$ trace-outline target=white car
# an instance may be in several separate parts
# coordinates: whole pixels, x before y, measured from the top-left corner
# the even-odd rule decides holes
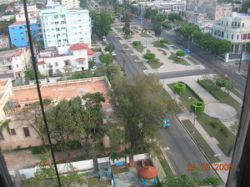
[[[114,53],[113,51],[112,56],[115,57],[116,55],[115,51]]]

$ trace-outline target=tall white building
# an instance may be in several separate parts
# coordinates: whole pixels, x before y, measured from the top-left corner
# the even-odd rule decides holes
[[[231,42],[232,44],[232,51],[227,55],[226,60],[226,61],[233,60],[238,60],[241,56],[242,51],[243,55],[242,59],[245,60],[249,59],[249,54],[245,53],[246,44],[250,42],[250,17],[249,15],[237,13],[233,12],[231,16],[226,16],[224,17],[215,24],[213,26],[212,31],[212,35],[217,38],[227,40]]]
[[[63,6],[57,6],[42,10],[40,13],[41,24],[42,28],[44,44],[45,48],[50,47],[54,47],[65,46],[69,44],[83,43],[88,44],[91,48],[91,19],[89,15],[89,11],[80,9],[67,9]]]
[[[73,8],[79,8],[80,6],[80,0],[61,0],[61,4],[70,9]]]

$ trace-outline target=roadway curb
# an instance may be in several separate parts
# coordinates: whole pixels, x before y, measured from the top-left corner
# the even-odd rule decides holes
[[[162,153],[170,168],[173,174],[176,175],[177,174],[171,162],[170,161],[170,160],[164,150],[162,146],[161,145],[159,146]]]

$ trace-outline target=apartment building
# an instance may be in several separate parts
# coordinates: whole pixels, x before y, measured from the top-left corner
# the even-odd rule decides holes
[[[40,10],[38,9],[37,9],[36,5],[31,5],[27,6],[28,15],[30,20],[37,20],[38,16],[39,18],[39,14]],[[21,21],[25,21],[26,20],[25,17],[24,10],[25,9],[21,8],[19,13],[17,13],[15,17],[17,22]]]
[[[61,0],[61,4],[67,8],[69,9],[74,8],[80,8],[80,0]]]
[[[246,45],[250,40],[250,16],[245,14],[235,13],[235,12],[230,16],[226,16],[224,17],[213,25],[212,31],[212,35],[217,38],[227,40],[231,42],[232,44],[232,51],[228,54],[226,56],[226,61],[237,60],[241,57],[241,53],[243,54],[241,59],[245,60],[250,59],[248,54],[245,49],[246,49]]]
[[[45,48],[52,47],[56,47],[79,43],[83,43],[88,44],[91,48],[91,19],[89,15],[89,11],[80,9],[68,9],[63,6],[55,6],[47,9],[41,10],[40,15],[43,36],[44,46]]]
[[[45,50],[40,52],[37,65],[38,65],[38,70],[39,70],[41,74],[48,76],[61,76],[62,73],[69,72],[76,72],[86,70],[90,69],[89,68],[88,62],[92,57],[94,53],[88,46],[87,44],[79,43],[81,44],[76,44],[69,46],[64,46],[56,48],[48,48]]]
[[[24,75],[24,72],[26,68],[30,63],[30,50],[27,48],[24,48],[15,50],[1,51],[0,54],[0,77],[1,79],[6,78],[16,79],[16,78],[25,76]]]
[[[9,39],[7,35],[0,35],[0,49],[5,49],[10,47],[9,43]]]
[[[150,7],[154,9],[156,9],[162,12],[167,14],[173,12],[184,12],[186,9],[186,1],[184,0],[172,0],[168,1],[158,0],[154,0],[156,1],[152,1],[138,2],[138,4],[144,7]]]
[[[27,47],[29,44],[28,40],[26,22],[24,21],[18,21],[8,26],[8,28],[10,39],[11,44],[19,48]],[[42,36],[41,27],[40,22],[39,24],[36,20],[32,20],[31,18],[30,23],[31,33],[33,38],[38,41],[42,40]]]

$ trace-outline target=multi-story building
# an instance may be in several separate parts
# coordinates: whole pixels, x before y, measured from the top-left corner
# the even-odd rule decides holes
[[[10,47],[9,43],[9,39],[8,36],[4,35],[0,35],[0,49],[10,48],[8,47]]]
[[[69,44],[85,43],[91,46],[91,19],[89,15],[89,11],[80,9],[67,9],[63,6],[56,6],[51,8],[45,9],[40,12],[40,16],[42,28],[44,45],[45,48],[52,47],[65,46]]]
[[[11,44],[17,47],[18,48],[26,47],[29,45],[27,33],[26,22],[24,21],[18,21],[12,24],[8,27]],[[41,25],[34,20],[30,20],[30,26],[33,39],[37,40],[38,41],[42,40],[42,38]]]
[[[41,74],[48,76],[56,75],[59,76],[63,73],[67,72],[74,72],[86,70],[89,68],[88,63],[89,59],[91,59],[94,53],[88,46],[89,45],[85,44],[81,43],[82,44],[75,44],[71,46],[66,46],[55,48],[48,48],[45,50],[40,52],[37,65],[38,65],[38,70],[39,70]]]
[[[216,2],[215,7],[212,8],[210,12],[208,12],[208,17],[213,20],[219,20],[224,17],[226,16],[230,16],[232,13],[232,4],[230,3],[217,3]]]
[[[1,4],[9,4],[15,2],[19,2],[21,0],[1,0],[0,3]]]
[[[37,9],[36,5],[31,5],[27,6],[28,15],[30,20],[32,19],[33,20],[37,20],[38,16],[39,18],[39,14],[40,10],[38,9]],[[16,21],[23,21],[27,20],[25,18],[24,10],[25,9],[21,8],[19,13],[17,13],[15,17],[16,19]]]
[[[23,48],[21,49],[5,51],[0,52],[0,77],[3,78],[10,78],[15,79],[19,77],[24,77],[24,71],[25,71],[27,66],[29,66],[30,62],[30,50],[27,48]]]
[[[80,0],[61,0],[61,4],[67,8],[69,9],[74,8],[79,8],[80,6]]]
[[[138,2],[138,4],[144,7],[150,7],[154,9],[156,9],[162,12],[167,14],[171,12],[184,12],[186,9],[186,1],[184,0],[171,0],[169,1],[157,0],[155,1],[147,1],[143,2],[143,1]]]
[[[246,45],[250,40],[250,16],[245,14],[235,13],[235,12],[230,16],[228,16],[224,17],[213,25],[212,31],[212,35],[217,38],[227,40],[231,42],[232,44],[232,50],[228,55],[227,53],[225,62],[232,60],[237,60],[242,57],[243,61],[249,59],[249,54],[245,51]]]

